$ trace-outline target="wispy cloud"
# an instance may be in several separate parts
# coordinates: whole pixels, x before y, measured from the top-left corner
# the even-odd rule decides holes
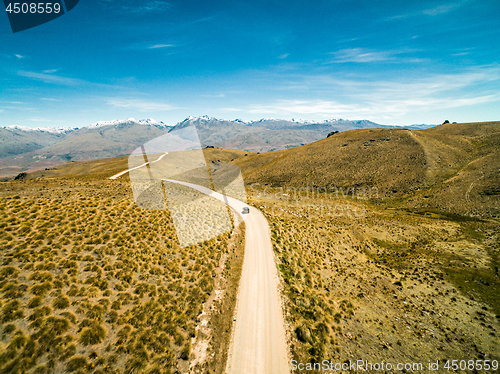
[[[36,110],[36,109],[31,107],[17,106],[16,107],[12,106],[2,106],[2,109],[7,109],[17,111],[21,111],[23,112]]]
[[[392,52],[388,51],[378,51],[370,50],[359,48],[353,48],[349,49],[345,49],[337,51],[332,53],[334,57],[330,62],[339,63],[351,62],[366,63],[371,62],[384,61],[388,60],[392,58]]]
[[[18,54],[13,55],[19,59],[23,59],[24,57],[25,56]]]
[[[289,55],[289,53],[286,53],[281,55],[277,58],[282,59],[286,59]]]
[[[433,16],[431,17],[442,15],[450,12],[464,5],[467,1],[456,2],[447,4],[440,5],[436,7],[432,8],[421,9],[421,10],[414,12],[407,13],[385,18],[385,20],[399,20],[413,17],[424,16]]]
[[[149,46],[148,49],[153,49],[166,48],[175,47],[175,45],[171,44],[154,44],[156,45]]]
[[[40,100],[46,101],[50,101],[59,102],[62,100],[51,98],[40,98]]]
[[[219,108],[223,111],[230,112],[243,112],[247,110],[247,109],[238,108],[234,107],[227,107],[225,108]]]
[[[140,51],[149,50],[154,50],[168,48],[174,50],[172,49],[180,46],[178,44],[166,43],[158,43],[154,44],[150,42],[151,43],[146,43],[142,42],[140,43],[134,43],[123,48],[126,50]]]
[[[357,105],[342,104],[336,101],[318,100],[279,100],[269,104],[258,104],[252,106],[246,110],[248,113],[269,114],[273,114],[289,116],[298,115],[310,116],[311,115],[326,117],[337,116],[347,114],[351,114],[355,112],[361,113],[367,110]]]
[[[85,86],[105,88],[121,89],[125,89],[126,87],[101,83],[96,83],[77,78],[73,78],[57,75],[45,73],[40,73],[28,71],[17,71],[17,75],[24,77],[35,80],[41,81],[45,83],[68,86],[72,87],[81,86]]]
[[[14,101],[0,101],[0,103],[15,104],[26,104],[26,102]]]
[[[30,118],[30,121],[37,122],[53,122],[52,120],[44,118],[36,117],[34,118]]]
[[[50,69],[48,70],[43,70],[44,73],[50,74],[54,73],[58,71],[58,69]]]
[[[404,49],[400,50],[373,50],[361,48],[350,48],[348,49],[343,49],[338,51],[332,52],[333,58],[327,61],[330,63],[361,63],[384,62],[390,61],[395,62],[421,62],[424,60],[422,59],[401,56],[399,55],[417,52],[417,50]]]
[[[237,108],[224,108],[228,111],[275,116],[294,116],[355,119],[364,118],[372,119],[377,118],[396,119],[412,113],[438,111],[449,108],[457,108],[482,104],[500,102],[500,94],[496,88],[500,79],[500,66],[483,66],[465,70],[461,72],[446,74],[414,74],[403,78],[390,80],[364,76],[345,78],[340,78],[334,75],[308,75],[292,74],[277,80],[284,81],[288,80],[288,84],[278,88],[287,91],[287,97],[297,97],[297,99],[279,100],[271,100]],[[320,100],[310,100],[311,96],[324,98]]]
[[[153,112],[168,111],[172,110],[179,109],[167,103],[148,101],[134,99],[116,98],[107,98],[107,104],[115,108],[128,109],[133,109],[138,110],[141,112]]]
[[[423,10],[421,13],[426,15],[433,16],[444,14],[445,14],[459,7],[463,4],[463,2],[461,3],[453,3],[437,6],[438,7]]]
[[[50,83],[64,85],[73,86],[82,84],[87,82],[83,80],[50,74],[25,71],[18,71],[18,75],[32,79],[42,81],[46,83]]]
[[[200,95],[201,97],[216,98],[223,98],[227,96],[223,93],[218,93],[220,94],[206,94]]]
[[[101,3],[108,8],[112,8],[123,13],[140,13],[159,12],[163,12],[169,10],[172,6],[169,2],[160,0],[144,0],[140,2],[129,0],[101,0]]]

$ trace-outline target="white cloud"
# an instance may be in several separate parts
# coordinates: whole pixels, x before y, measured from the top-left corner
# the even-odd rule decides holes
[[[223,93],[218,93],[220,94],[206,94],[200,95],[201,97],[216,98],[223,98],[227,96]]]
[[[171,44],[155,44],[157,45],[153,45],[147,48],[151,49],[155,49],[164,48],[175,47],[175,45]]]
[[[402,57],[398,55],[418,52],[420,50],[411,49],[389,50],[373,50],[361,48],[351,48],[347,49],[344,49],[330,53],[335,56],[326,63],[348,63],[352,62],[359,63],[384,62],[384,61],[401,62],[411,62],[416,63],[426,61],[423,59],[408,57]]]
[[[229,107],[225,108],[221,108],[222,111],[229,112],[244,112],[245,110],[246,109],[232,107]]]
[[[23,59],[25,57],[19,54],[15,54],[14,56],[20,59]]]
[[[62,100],[51,98],[40,98],[40,100],[47,101],[56,101],[58,102]]]
[[[129,0],[101,0],[101,3],[107,7],[112,8],[116,11],[119,11],[123,13],[141,13],[158,12],[162,12],[166,11],[171,8],[171,4],[168,2],[160,0],[144,0],[140,2],[133,1]]]
[[[269,114],[293,116],[295,115],[331,117],[336,117],[348,114],[359,113],[367,111],[358,105],[343,104],[336,101],[316,100],[279,100],[269,104],[259,104],[251,106],[246,112],[250,113]]]
[[[52,74],[32,72],[28,71],[18,71],[17,74],[21,76],[35,80],[41,81],[45,83],[55,84],[69,86],[84,86],[82,85],[104,88],[122,89],[127,88],[122,86],[105,84],[101,83],[96,83],[77,78],[71,78]]]
[[[351,49],[345,49],[337,51],[332,53],[335,57],[329,62],[339,63],[352,62],[356,62],[363,63],[381,61],[385,61],[392,58],[391,52],[387,51],[376,51],[359,48],[353,48]]]
[[[464,5],[468,1],[466,0],[465,1],[446,4],[437,6],[437,7],[426,9],[422,9],[418,11],[410,13],[403,14],[385,18],[385,20],[399,20],[408,18],[413,17],[425,15],[426,16],[436,16],[448,13]]]
[[[107,99],[107,104],[115,108],[122,108],[139,110],[141,112],[153,112],[168,111],[173,110],[177,108],[169,104],[158,102],[147,101],[134,99],[114,98]]]
[[[50,74],[58,71],[58,69],[50,69],[48,70],[43,70],[44,73],[46,73]]]
[[[31,118],[30,121],[37,122],[52,122],[51,120],[43,118],[35,117],[37,118]]]
[[[420,13],[427,15],[434,16],[447,13],[457,8],[462,4],[460,3],[450,3],[452,4],[441,5],[434,8],[424,10]]]
[[[49,74],[40,73],[25,71],[18,71],[18,75],[29,78],[42,81],[48,83],[67,85],[71,86],[78,85],[83,83],[87,83],[86,81],[74,78],[71,78]]]
[[[450,108],[473,107],[478,105],[498,102],[500,108],[500,94],[496,88],[500,79],[500,67],[492,66],[486,66],[468,69],[454,74],[412,74],[391,80],[385,79],[377,79],[377,76],[358,76],[340,77],[333,75],[281,74],[275,81],[287,82],[279,87],[271,87],[276,90],[285,91],[289,100],[268,100],[239,108],[241,112],[277,117],[288,115],[318,118],[389,119],[397,119],[410,115],[417,118],[431,111],[437,112]],[[230,107],[226,111],[238,111]]]

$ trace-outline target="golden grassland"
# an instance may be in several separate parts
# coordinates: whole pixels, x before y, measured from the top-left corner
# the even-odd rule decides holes
[[[265,154],[217,149],[203,150],[208,163],[232,162],[243,170],[250,204],[260,208],[269,220],[276,260],[282,280],[284,303],[292,357],[301,362],[360,360],[399,362],[487,359],[500,359],[500,326],[499,165],[500,122],[473,124],[450,124],[422,131],[394,130],[353,130],[301,147]],[[176,244],[176,236],[169,213],[139,210],[133,203],[127,175],[113,182],[105,179],[127,168],[127,157],[83,163],[73,163],[28,175],[27,180],[1,183],[0,274],[1,308],[0,372],[51,372],[206,372],[222,373],[225,363],[243,253],[243,230],[183,249]],[[292,193],[300,188],[315,189],[316,196]],[[190,349],[206,357],[205,362],[196,362]]]
[[[0,327],[0,373],[61,373],[65,372],[88,373],[172,373],[188,366],[199,317],[215,290],[230,295],[212,302],[213,326],[205,334],[214,353],[229,340],[232,318],[221,319],[218,315],[232,315],[243,250],[241,230],[233,235],[227,233],[204,243],[184,248],[178,246],[174,227],[167,211],[144,211],[135,205],[128,182],[103,180],[40,179],[2,183],[0,193]],[[220,355],[213,353],[197,366],[197,370],[217,365]],[[213,328],[224,326],[214,339]]]
[[[426,365],[428,360],[465,359],[500,359],[500,281],[498,270],[500,263],[499,222],[491,220],[483,220],[420,210],[406,211],[389,208],[384,204],[344,197],[332,200],[304,198],[291,202],[291,196],[266,194],[254,188],[251,203],[263,210],[270,224],[275,255],[283,281],[287,323],[291,338],[291,354],[299,362],[321,362],[325,359],[340,362],[359,359],[374,362],[422,362]],[[339,209],[348,205],[350,210]]]

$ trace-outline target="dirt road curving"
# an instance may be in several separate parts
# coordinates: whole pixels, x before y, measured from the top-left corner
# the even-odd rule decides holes
[[[241,213],[246,204],[240,201],[215,192],[207,188],[189,183],[168,180],[168,181],[185,185],[211,196],[227,204],[242,216],[246,224],[245,255],[239,289],[232,337],[226,369],[226,374],[276,374],[289,373],[287,347],[281,301],[278,289],[279,282],[277,269],[274,260],[269,227],[266,219],[258,209],[250,207],[250,214]]]
[[[156,160],[151,162],[146,162],[143,164],[133,168],[125,170],[110,177],[108,178],[111,179],[116,179],[129,172],[143,167],[151,163],[154,163],[159,161],[165,156],[169,153],[167,152],[163,154]]]
[[[278,274],[274,259],[269,227],[266,219],[258,209],[251,206],[249,214],[242,214],[245,203],[202,186],[173,180],[165,180],[184,185],[211,196],[225,203],[238,212],[245,222],[246,226],[245,245],[245,254],[239,289],[233,330],[226,368],[226,374],[280,374],[289,373],[288,360],[288,352],[285,333],[284,320],[278,288],[279,282]],[[116,179],[132,169],[113,175],[110,179]],[[136,168],[148,165],[146,163]]]

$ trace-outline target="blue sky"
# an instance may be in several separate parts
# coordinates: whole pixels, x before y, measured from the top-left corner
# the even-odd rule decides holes
[[[283,1],[270,0],[244,1],[82,0],[69,14],[43,25],[13,35],[5,13],[0,16],[0,126],[17,125],[32,127],[83,127],[98,121],[129,118],[151,118],[174,124],[188,116],[207,115],[225,119],[296,118],[318,120],[337,118],[368,119],[381,124],[437,124],[447,119],[458,122],[500,120],[500,4],[499,0],[463,1],[383,1],[379,0]]]

